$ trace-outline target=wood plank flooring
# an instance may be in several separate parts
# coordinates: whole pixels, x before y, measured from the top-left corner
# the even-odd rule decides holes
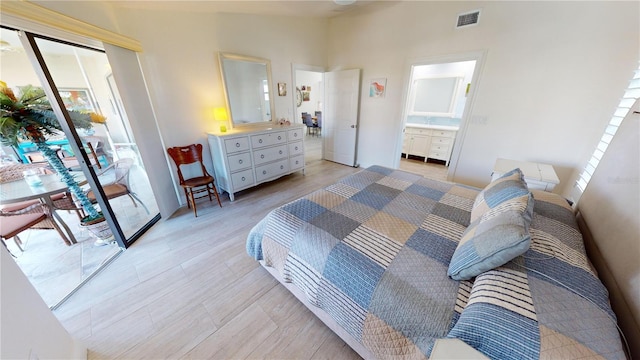
[[[131,247],[54,312],[70,334],[88,345],[90,359],[257,359],[360,359],[353,351],[251,258],[245,252],[245,240],[250,229],[273,208],[296,199],[359,170],[314,158],[307,161],[306,174],[297,173],[237,194],[235,202],[230,202],[227,193],[222,196],[222,208],[203,199],[198,204],[198,218],[194,218],[190,210],[183,208],[171,218],[159,222]]]

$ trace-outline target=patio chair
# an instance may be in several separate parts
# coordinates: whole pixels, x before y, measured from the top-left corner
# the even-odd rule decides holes
[[[106,196],[109,200],[123,196],[129,196],[136,208],[137,206],[136,201],[140,203],[145,210],[147,214],[151,214],[146,206],[135,193],[131,191],[131,187],[129,183],[129,176],[131,167],[133,166],[134,160],[130,158],[124,158],[113,163],[96,175],[101,176],[105,175],[112,170],[115,174],[115,180],[105,184],[101,184],[103,190]],[[90,201],[93,203],[97,202],[93,190],[89,190],[86,194]]]
[[[73,243],[67,238],[51,215],[50,210],[45,204],[39,203],[24,209],[9,213],[5,212],[0,212],[0,237],[6,247],[6,240],[12,238],[20,250],[24,252],[23,244],[18,235],[22,232],[29,229],[55,229],[63,240],[67,246]]]

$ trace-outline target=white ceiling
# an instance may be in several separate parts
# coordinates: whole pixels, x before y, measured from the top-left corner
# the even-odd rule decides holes
[[[230,13],[293,16],[328,18],[355,11],[374,5],[390,5],[403,0],[391,0],[387,1],[375,0],[359,0],[350,5],[339,5],[331,0],[261,0],[247,1],[243,0],[225,1],[216,0],[182,1],[143,0],[129,1],[118,1],[108,0],[113,6],[124,9],[142,9],[168,11],[195,12]]]

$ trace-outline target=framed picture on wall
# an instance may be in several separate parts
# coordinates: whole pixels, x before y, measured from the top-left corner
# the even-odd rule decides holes
[[[303,91],[302,94],[303,101],[310,101],[310,92],[308,91]]]
[[[62,99],[65,106],[68,110],[96,112],[97,108],[90,94],[88,89],[84,88],[60,88],[59,93]]]
[[[385,96],[386,88],[386,78],[381,78],[377,79],[372,79],[370,83],[370,91],[369,96],[375,98],[381,98]]]
[[[278,83],[278,95],[281,96],[286,96],[287,94],[286,83]]]

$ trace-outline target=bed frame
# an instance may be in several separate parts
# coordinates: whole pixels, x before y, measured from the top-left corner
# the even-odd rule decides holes
[[[279,273],[275,268],[268,266],[267,267],[262,259],[259,263],[277,280],[286,288],[304,305],[328,327],[364,359],[373,359],[375,358],[371,352],[361,344],[350,334],[343,329],[332,317],[319,307],[310,303],[303,291],[293,284],[285,282]]]

